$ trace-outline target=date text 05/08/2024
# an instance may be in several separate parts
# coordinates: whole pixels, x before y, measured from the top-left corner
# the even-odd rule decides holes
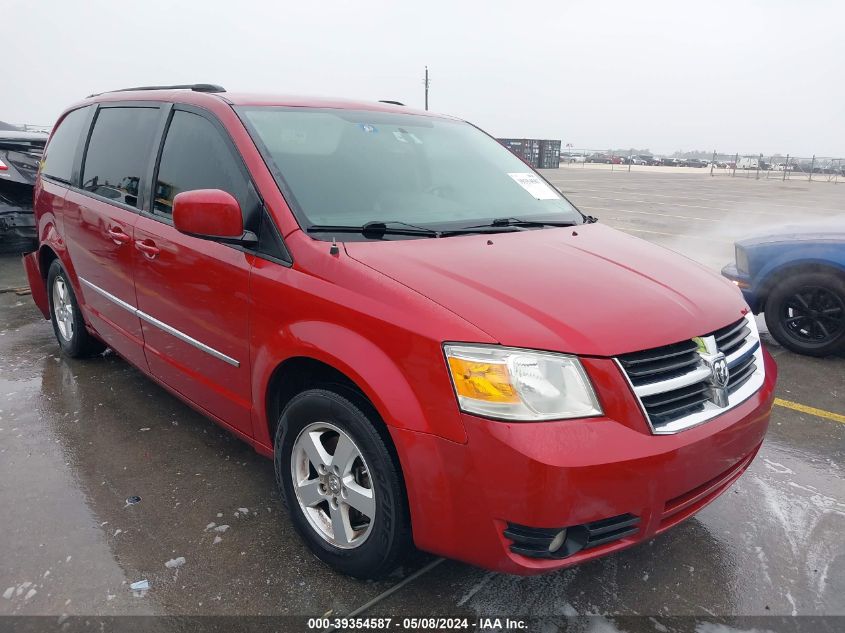
[[[507,630],[527,630],[528,625],[525,620],[516,618],[484,617],[473,619],[457,617],[407,617],[399,618],[383,617],[361,618],[324,618],[309,618],[307,625],[309,630],[325,630],[346,631],[363,630],[370,631],[451,630],[498,631]]]

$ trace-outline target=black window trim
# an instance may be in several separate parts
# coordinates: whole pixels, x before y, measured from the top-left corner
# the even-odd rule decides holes
[[[270,228],[273,232],[283,252],[287,259],[280,258],[257,250],[257,248],[253,249],[249,249],[235,245],[238,248],[250,253],[259,258],[279,264],[288,267],[292,267],[293,263],[293,258],[275,221],[264,204],[262,204],[262,216],[266,216]]]
[[[187,112],[204,118],[218,131],[235,159],[239,169],[256,195],[260,209],[260,215],[266,215],[277,237],[287,259],[281,259],[260,251],[255,247],[249,247],[239,244],[225,243],[225,245],[239,251],[289,267],[293,266],[293,258],[274,220],[268,210],[264,199],[255,183],[243,157],[225,127],[214,113],[204,108],[184,103],[165,103],[166,109],[156,138],[158,146],[151,154],[151,159],[147,169],[148,182],[144,192],[146,203],[140,210],[141,216],[172,226],[172,218],[154,214],[153,209],[156,184],[164,147],[169,129],[176,111]]]
[[[85,119],[79,131],[79,135],[75,142],[75,148],[71,165],[70,181],[62,178],[44,173],[43,168],[40,173],[41,178],[66,187],[73,188],[79,177],[79,164],[82,154],[82,149],[85,144],[80,141],[84,138],[87,140],[90,129],[93,114],[97,109],[90,104],[67,110],[62,117],[56,129],[57,132],[68,116],[75,112],[88,108],[90,110],[86,114]],[[48,141],[45,151],[50,146]]]
[[[163,115],[162,109],[163,103],[155,101],[112,101],[104,103],[96,103],[88,122],[84,137],[84,142],[80,143],[80,150],[75,162],[76,169],[73,175],[73,182],[70,186],[74,191],[92,199],[109,204],[133,213],[139,214],[145,205],[149,202],[146,198],[145,180],[148,176],[145,168],[140,175],[139,188],[139,203],[137,207],[117,201],[84,189],[82,181],[85,163],[94,126],[101,110],[112,108],[144,108],[157,110],[160,117],[156,132],[160,131],[160,120]],[[152,147],[155,147],[158,137],[154,137]]]

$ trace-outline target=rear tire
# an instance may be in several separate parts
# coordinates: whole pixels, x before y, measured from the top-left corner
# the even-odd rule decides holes
[[[820,357],[845,351],[845,280],[830,273],[801,273],[785,279],[771,290],[765,304],[765,320],[770,333],[784,347],[798,353]]]
[[[315,555],[330,566],[345,574],[364,579],[380,578],[390,573],[406,556],[411,546],[410,520],[404,485],[398,461],[376,426],[383,424],[363,401],[350,394],[350,399],[325,389],[311,389],[294,397],[282,412],[275,436],[275,469],[277,482],[294,527]]]
[[[58,259],[54,259],[49,267],[47,279],[47,287],[50,312],[54,333],[63,353],[72,358],[82,358],[92,356],[103,352],[106,347],[103,343],[95,338],[88,332],[71,284],[68,275]]]

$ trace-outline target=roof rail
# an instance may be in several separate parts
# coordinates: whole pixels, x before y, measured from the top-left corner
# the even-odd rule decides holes
[[[380,103],[382,103],[400,106],[405,106],[405,104],[401,102],[394,100],[379,100]]]
[[[226,92],[226,90],[221,86],[213,84],[207,84],[200,83],[196,84],[184,84],[170,85],[144,86],[120,89],[109,91],[105,91],[101,93],[95,93],[87,96],[86,99],[104,94],[116,92],[137,91],[169,90],[184,89],[199,92],[213,93]]]

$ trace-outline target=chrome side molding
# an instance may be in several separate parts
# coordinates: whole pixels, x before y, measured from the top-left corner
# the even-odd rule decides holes
[[[240,367],[240,362],[211,347],[158,319],[146,313],[81,277],[79,277],[81,283],[120,307],[136,316],[140,319],[160,329],[190,345],[214,357],[235,367]]]

